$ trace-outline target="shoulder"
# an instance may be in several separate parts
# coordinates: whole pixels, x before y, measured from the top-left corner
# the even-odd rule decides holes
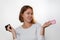
[[[38,28],[42,26],[41,25],[40,23],[35,23],[34,26]]]
[[[15,31],[18,32],[20,31],[21,27],[19,25],[16,29],[15,27]]]
[[[41,26],[41,24],[40,23],[36,23],[33,25],[37,26]]]

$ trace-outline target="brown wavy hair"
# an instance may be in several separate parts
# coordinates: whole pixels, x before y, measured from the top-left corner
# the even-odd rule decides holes
[[[33,8],[31,6],[27,5],[26,5],[22,7],[20,12],[19,15],[19,20],[22,22],[24,22],[22,15],[28,8],[32,9],[33,12]],[[34,24],[35,22],[34,17],[31,22],[32,23]]]

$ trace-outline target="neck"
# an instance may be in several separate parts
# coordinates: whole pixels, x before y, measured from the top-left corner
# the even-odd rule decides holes
[[[32,23],[24,22],[23,27],[23,28],[27,28],[31,27]]]

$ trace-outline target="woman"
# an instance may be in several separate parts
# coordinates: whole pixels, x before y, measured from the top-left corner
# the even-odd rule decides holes
[[[9,32],[11,32],[13,36],[13,39],[16,40],[44,40],[45,30],[45,28],[51,25],[51,22],[49,21],[43,24],[42,26],[34,21],[33,14],[33,8],[27,5],[26,5],[22,7],[19,15],[19,19],[22,23],[23,21],[23,25],[19,26],[16,30],[10,26],[12,28],[10,29],[9,27],[7,28]]]

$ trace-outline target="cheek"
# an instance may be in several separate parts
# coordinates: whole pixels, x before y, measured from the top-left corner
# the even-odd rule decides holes
[[[23,15],[23,19],[25,19],[29,16],[26,14],[25,14]]]
[[[23,16],[28,17],[28,15],[26,14]]]

